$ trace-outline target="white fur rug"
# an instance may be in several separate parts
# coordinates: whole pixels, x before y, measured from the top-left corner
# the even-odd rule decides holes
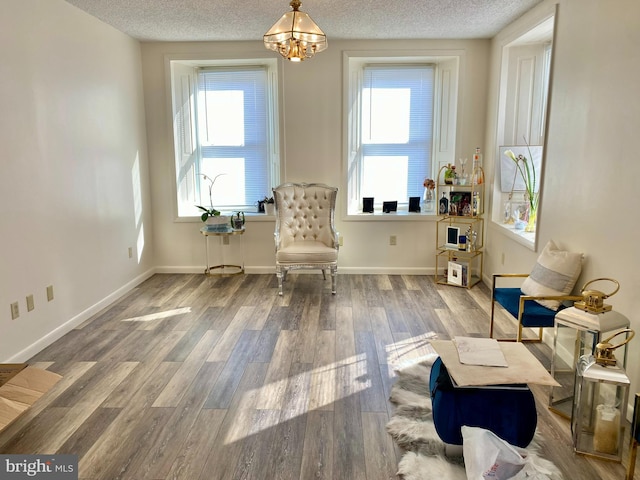
[[[398,466],[398,475],[407,480],[467,480],[461,448],[451,456],[445,455],[445,445],[438,437],[433,422],[428,382],[431,366],[437,357],[434,353],[418,360],[400,365],[395,369],[398,378],[391,391],[390,399],[397,407],[392,418],[387,425],[387,430],[394,440],[405,452]],[[556,467],[550,462],[537,456],[537,446],[542,441],[536,433],[536,437],[525,451],[528,459],[546,471],[547,475],[525,476],[528,478],[561,480],[562,476]]]

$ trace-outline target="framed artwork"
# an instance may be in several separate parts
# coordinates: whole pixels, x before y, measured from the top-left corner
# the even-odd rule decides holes
[[[363,197],[363,210],[362,208],[363,213],[373,213],[374,211],[374,197]]]
[[[460,233],[460,227],[448,226],[446,228],[446,237],[445,246],[448,247],[458,249],[458,244]]]
[[[466,216],[472,216],[472,195],[470,191],[453,191],[450,193],[449,208],[449,215]]]

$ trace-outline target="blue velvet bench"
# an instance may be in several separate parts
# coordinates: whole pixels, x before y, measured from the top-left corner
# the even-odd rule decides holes
[[[537,415],[534,397],[527,385],[491,386],[481,388],[471,387],[458,388],[453,386],[449,373],[439,357],[432,366],[429,383],[432,402],[432,411],[436,431],[443,442],[453,445],[463,445],[461,429],[463,425],[483,428],[492,432],[510,444],[524,448],[530,443],[534,436],[537,423]]]

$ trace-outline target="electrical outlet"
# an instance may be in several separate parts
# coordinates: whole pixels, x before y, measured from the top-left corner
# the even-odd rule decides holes
[[[134,248],[130,247],[128,249],[128,257],[131,259],[133,256],[133,249]]]
[[[340,235],[339,238],[339,246],[343,246],[344,244],[344,240],[342,235]]]
[[[26,296],[26,299],[27,311],[31,311],[35,309],[34,300],[33,294],[29,294],[31,295]]]
[[[222,239],[223,240],[222,244],[225,245],[229,245],[229,237],[227,236],[223,236]]]
[[[17,319],[19,316],[19,306],[18,302],[15,302],[10,304],[11,312],[11,316],[13,320]]]
[[[50,285],[46,287],[47,300],[51,302],[54,298],[53,286],[51,285]]]
[[[396,235],[391,235],[389,238],[389,245],[393,246],[397,245],[397,239]]]

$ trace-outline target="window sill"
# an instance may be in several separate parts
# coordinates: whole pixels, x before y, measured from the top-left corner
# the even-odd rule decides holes
[[[276,216],[272,215],[266,215],[265,213],[251,212],[244,212],[245,216],[245,220],[248,222],[255,222],[274,221]],[[184,216],[182,217],[178,217],[174,219],[174,223],[202,223],[201,217],[197,216]],[[236,213],[238,211],[234,211],[224,212],[224,210],[221,214],[226,216],[230,216]]]
[[[396,212],[384,213],[380,211],[376,211],[373,213],[349,213],[342,219],[345,221],[371,221],[375,222],[384,221],[419,221],[423,222],[426,221],[433,222],[438,220],[438,215],[434,212],[429,213],[413,212],[400,211]]]
[[[537,250],[536,245],[536,232],[525,232],[522,230],[516,230],[513,225],[498,223],[492,220],[491,224],[491,228],[522,245],[535,252]]]

